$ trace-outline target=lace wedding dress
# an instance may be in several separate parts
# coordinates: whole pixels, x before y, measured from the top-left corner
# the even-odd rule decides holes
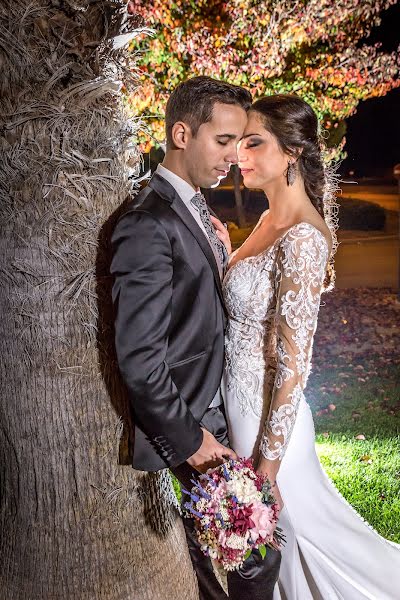
[[[224,294],[230,317],[226,340],[225,399],[231,446],[242,457],[256,457],[260,451],[268,459],[282,461],[277,479],[284,504],[280,519],[287,541],[282,551],[280,577],[273,600],[362,600],[400,600],[400,547],[379,536],[356,512],[337,491],[321,467],[315,451],[315,435],[312,414],[303,394],[311,364],[313,336],[316,328],[322,287],[328,255],[328,246],[321,232],[309,223],[301,223],[292,227],[270,247],[260,254],[237,261],[229,270],[224,281]]]

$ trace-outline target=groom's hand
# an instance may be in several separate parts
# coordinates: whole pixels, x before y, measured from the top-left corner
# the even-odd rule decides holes
[[[188,464],[201,472],[206,472],[211,467],[217,466],[229,458],[237,459],[236,453],[231,449],[219,443],[213,435],[209,431],[204,428],[201,428],[203,432],[203,441],[197,452],[187,459]]]

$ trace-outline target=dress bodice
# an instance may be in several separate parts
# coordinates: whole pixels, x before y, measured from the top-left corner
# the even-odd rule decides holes
[[[321,289],[323,284],[328,256],[328,245],[322,233],[312,225],[304,222],[295,225],[273,244],[260,254],[237,261],[228,271],[223,284],[225,300],[229,315],[229,323],[226,338],[226,365],[228,390],[233,390],[242,415],[251,410],[258,417],[265,419],[265,431],[260,448],[265,457],[273,460],[282,458],[294,423],[298,404],[303,394],[311,364],[312,342],[317,322]]]
[[[224,281],[224,295],[230,318],[238,323],[242,322],[250,324],[256,327],[264,327],[270,316],[271,304],[274,304],[274,280],[272,275],[278,247],[276,243],[260,254],[240,260],[229,270]]]

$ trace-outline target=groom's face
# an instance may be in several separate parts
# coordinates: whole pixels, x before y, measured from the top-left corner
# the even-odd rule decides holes
[[[184,156],[186,171],[195,187],[209,188],[217,186],[222,179],[228,174],[231,164],[238,163],[237,150],[237,144],[243,134],[247,121],[246,111],[238,105],[215,103],[213,107],[212,118],[209,122],[201,124],[195,137],[190,135],[185,150]]]

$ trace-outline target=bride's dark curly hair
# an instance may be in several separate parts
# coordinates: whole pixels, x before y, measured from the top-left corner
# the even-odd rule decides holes
[[[258,113],[261,117],[265,128],[276,137],[279,145],[284,152],[297,160],[297,168],[304,182],[306,192],[312,203],[327,224],[331,232],[333,245],[327,269],[327,275],[324,285],[325,291],[333,288],[335,276],[333,265],[333,256],[337,247],[336,231],[337,227],[337,205],[335,199],[335,193],[337,186],[335,175],[332,169],[324,165],[323,156],[323,142],[320,135],[318,119],[316,114],[309,104],[296,95],[278,94],[260,98],[252,104],[250,111]]]

